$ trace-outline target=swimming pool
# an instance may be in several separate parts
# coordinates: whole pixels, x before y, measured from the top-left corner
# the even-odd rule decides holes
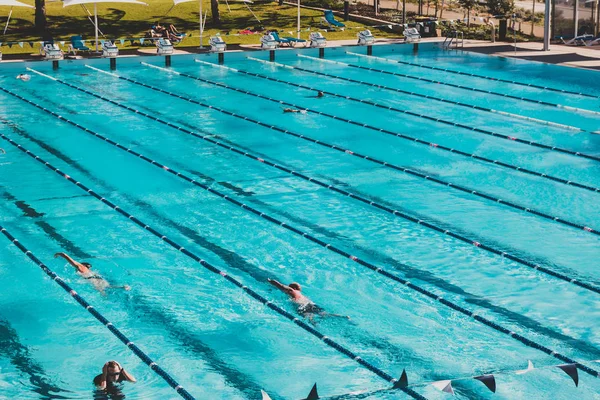
[[[107,60],[64,62],[56,72],[46,63],[1,66],[0,147],[1,226],[24,247],[22,251],[1,234],[0,252],[0,398],[91,398],[91,380],[109,359],[118,359],[139,381],[122,388],[127,398],[178,398],[176,391],[33,264],[27,255],[36,256],[196,399],[257,399],[262,388],[274,399],[304,399],[316,381],[321,398],[446,398],[431,382],[451,379],[457,398],[600,398],[598,332],[594,327],[600,320],[599,236],[600,134],[600,87],[596,72],[445,50],[422,43],[415,54],[412,45],[375,46],[369,59],[364,48],[326,49],[324,60],[312,49],[278,52],[272,64],[267,52],[227,53],[222,67],[214,55],[173,57],[171,69],[164,69],[164,58],[119,59],[117,71],[109,71]],[[303,284],[304,293],[328,312],[351,316],[349,321],[328,317],[312,328],[285,296],[266,283],[268,278]],[[93,264],[94,270],[116,285],[130,284],[133,290],[99,293],[53,253],[61,251]],[[579,388],[556,365],[580,362]],[[496,395],[475,379],[461,379],[495,373]],[[405,368],[410,386],[403,390],[386,390]],[[25,71],[33,76],[28,83],[13,78]],[[526,374],[513,373],[526,368],[529,359],[537,369]],[[285,114],[283,108],[305,111]]]

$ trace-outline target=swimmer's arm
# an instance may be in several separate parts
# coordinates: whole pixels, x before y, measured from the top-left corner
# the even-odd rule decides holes
[[[135,383],[136,381],[135,377],[124,369],[123,367],[121,370],[121,372],[127,381]]]
[[[66,253],[60,252],[54,255],[55,258],[62,257],[74,267],[81,266],[81,264],[73,259],[68,255]]]
[[[106,379],[108,371],[107,370],[107,365],[105,364],[102,369],[102,374],[95,377],[93,382],[96,386],[97,388],[102,390],[106,388]]]
[[[289,287],[285,285],[284,285],[277,281],[272,279],[268,279],[268,282],[280,290],[287,293],[291,293],[292,291],[293,290]]]

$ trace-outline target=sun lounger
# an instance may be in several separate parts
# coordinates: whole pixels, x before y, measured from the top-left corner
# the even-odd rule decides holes
[[[332,10],[325,10],[324,13],[324,17],[322,17],[322,21],[328,26],[332,28],[341,27],[345,27],[345,24],[335,20],[334,15]]]
[[[44,58],[46,60],[62,60],[64,55],[62,50],[60,49],[58,45],[50,41],[45,41],[40,49],[40,53]]]
[[[565,41],[563,37],[560,37],[561,42],[566,45],[575,46],[581,46],[586,45],[587,40],[588,41],[592,41],[595,39],[594,35],[588,34],[583,34],[585,35],[580,35],[573,38],[567,41]]]
[[[419,32],[417,28],[411,27],[413,28],[405,28],[404,32],[405,42],[414,42],[420,40],[421,37]]]
[[[261,44],[261,48],[267,50],[272,50],[277,49],[280,43],[279,41],[275,40],[274,36],[271,34],[266,34],[262,36],[260,40]]]
[[[326,38],[319,32],[314,32],[309,35],[310,42],[310,47],[325,47],[327,43]]]
[[[211,36],[209,40],[209,44],[211,48],[210,51],[213,52],[224,52],[226,49],[226,44],[224,40],[219,36]]]
[[[370,45],[374,43],[375,39],[370,30],[365,30],[358,33],[358,44],[361,45]]]
[[[585,41],[584,44],[587,46],[593,46],[599,44],[600,44],[600,36],[598,37],[597,37],[592,40]]]
[[[174,49],[172,44],[170,40],[165,38],[161,38],[156,42],[157,50],[157,54],[160,55],[169,55],[173,54]]]
[[[285,44],[291,47],[293,47],[298,43],[306,43],[306,40],[292,37],[280,37],[276,31],[271,31],[270,33],[276,41],[278,41],[280,45],[284,45]]]
[[[70,40],[71,40],[71,44],[69,45],[69,49],[68,51],[73,53],[73,55],[76,55],[78,51],[86,52],[90,52],[90,48],[86,46],[83,40],[82,36],[77,35],[79,36],[72,36]]]
[[[107,40],[102,42],[102,56],[104,57],[113,58],[118,56],[118,49],[116,45],[111,41]]]

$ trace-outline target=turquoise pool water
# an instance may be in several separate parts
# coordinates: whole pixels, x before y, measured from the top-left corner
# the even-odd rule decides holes
[[[175,56],[170,71],[162,69],[165,58],[118,59],[118,69],[110,76],[107,60],[65,62],[54,72],[49,64],[3,65],[0,74],[0,133],[302,320],[291,303],[265,281],[300,282],[311,299],[329,312],[351,316],[350,320],[320,319],[315,329],[395,378],[406,368],[411,389],[430,400],[449,397],[428,383],[496,373],[497,394],[472,378],[452,382],[457,398],[552,399],[600,399],[599,339],[600,305],[599,238],[600,134],[600,96],[600,73],[452,51],[422,44],[415,55],[412,45],[375,46],[372,59],[345,52],[366,53],[364,48],[327,49],[324,62],[315,50],[277,52],[277,65],[251,59],[268,60],[268,52],[226,54],[225,69],[217,66],[216,56]],[[403,391],[378,391],[392,385],[142,228],[2,139],[0,159],[0,224],[132,340],[197,399],[259,399],[262,388],[274,399],[304,399],[316,381],[322,398],[412,398]],[[108,359],[118,359],[139,381],[121,388],[128,399],[178,399],[178,394],[39,269],[21,251],[0,234],[0,399],[93,398],[92,379]],[[584,365],[578,387],[557,367],[562,361],[331,250],[338,249],[554,351]],[[57,114],[298,230],[296,234],[59,119]],[[53,254],[61,250],[93,264],[95,270],[116,285],[131,284],[132,291],[111,290],[104,297]],[[582,96],[390,62],[397,60],[589,94]],[[307,176],[308,180],[188,134],[191,132]],[[489,132],[577,152],[589,158],[493,136]],[[380,205],[423,221],[421,225],[376,207]],[[526,368],[529,359],[538,369],[520,376],[511,372]],[[503,257],[469,243],[471,240],[507,254]],[[282,113],[287,103],[309,112]],[[30,82],[13,79],[32,67]],[[506,205],[503,201],[541,213],[547,218]],[[331,246],[326,248],[302,236],[303,232]],[[532,268],[531,264],[561,276],[563,280]],[[443,146],[490,160],[443,150]],[[327,92],[323,98],[314,98],[317,89]]]

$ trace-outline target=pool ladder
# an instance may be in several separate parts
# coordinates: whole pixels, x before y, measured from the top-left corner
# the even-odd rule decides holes
[[[462,31],[455,30],[447,33],[444,41],[442,47],[445,49],[458,49],[459,47],[464,48],[464,35]]]

